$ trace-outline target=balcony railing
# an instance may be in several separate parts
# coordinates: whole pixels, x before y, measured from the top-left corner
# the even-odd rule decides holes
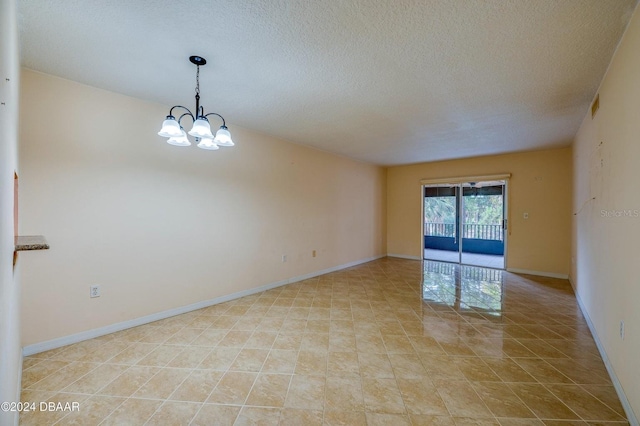
[[[496,240],[503,241],[504,237],[502,225],[498,224],[485,225],[475,224],[463,224],[463,238],[470,239]],[[456,237],[455,232],[455,224],[434,222],[425,222],[424,236],[447,237]]]

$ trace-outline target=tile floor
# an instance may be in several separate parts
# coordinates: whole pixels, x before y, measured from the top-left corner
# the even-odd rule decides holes
[[[21,415],[21,425],[144,425],[245,425],[250,424],[281,425],[580,425],[629,424],[568,283],[563,280],[519,276],[501,271],[439,263],[387,258],[113,334],[24,358],[22,401],[79,402],[80,412],[34,412]]]

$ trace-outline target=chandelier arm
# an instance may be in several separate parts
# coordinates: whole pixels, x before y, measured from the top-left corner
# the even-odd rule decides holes
[[[226,126],[225,120],[220,114],[216,113],[209,113],[204,116],[207,117],[210,115],[215,115],[219,117],[222,121],[223,122],[223,126],[227,127]]]
[[[177,120],[181,127],[182,127],[180,123],[182,118],[185,116],[190,116],[192,119],[193,122],[194,118],[191,112],[189,111],[184,113],[183,113]]]
[[[187,111],[187,115],[190,115],[193,119],[194,117],[190,110],[186,107],[179,105],[174,105],[170,110],[170,111],[169,115],[173,116],[173,110],[176,108],[181,108]]]

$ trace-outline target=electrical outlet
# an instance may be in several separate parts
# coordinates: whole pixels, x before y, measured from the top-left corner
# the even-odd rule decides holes
[[[625,332],[624,327],[624,321],[620,321],[620,337],[623,341],[624,340],[624,336]]]
[[[283,263],[287,261],[287,255],[282,255],[282,261]]]
[[[90,298],[93,298],[100,297],[101,293],[100,292],[100,286],[98,285],[92,285],[90,288]]]
[[[315,249],[314,251],[313,249],[312,253],[312,257],[316,257],[317,254]]]

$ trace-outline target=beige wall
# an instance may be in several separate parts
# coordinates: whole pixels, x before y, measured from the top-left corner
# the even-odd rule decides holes
[[[156,133],[169,108],[23,69],[22,79],[20,156],[22,201],[20,205],[23,232],[46,235],[52,249],[24,258],[23,345],[29,345],[187,305],[385,254],[386,171],[382,168],[361,163],[228,125],[237,146],[214,151],[168,146]],[[94,283],[102,286],[102,297],[89,299],[89,287]],[[287,263],[281,262],[281,255],[288,255]]]
[[[14,173],[17,168],[19,79],[18,40],[16,18],[16,0],[0,0],[0,101],[4,104],[0,106],[0,402],[9,401],[19,401],[22,354],[20,342],[20,283],[19,274],[13,268],[14,230],[13,193]],[[0,410],[0,425],[10,425],[17,424],[17,412],[5,412]]]
[[[608,358],[637,418],[640,414],[640,288],[638,278],[640,227],[640,124],[640,12],[636,10],[600,88],[599,95],[600,108],[593,119],[588,111],[574,142],[574,199],[573,252],[574,262],[571,273],[572,282]],[[619,332],[621,320],[625,322],[624,341]]]
[[[567,275],[569,270],[571,211],[571,148],[482,157],[394,167],[388,169],[387,194],[387,240],[387,254],[421,257],[422,238],[421,217],[421,180],[426,179],[511,173],[508,198],[509,218],[509,227],[507,257],[508,268],[548,274]],[[529,213],[529,219],[522,219],[525,212]]]

